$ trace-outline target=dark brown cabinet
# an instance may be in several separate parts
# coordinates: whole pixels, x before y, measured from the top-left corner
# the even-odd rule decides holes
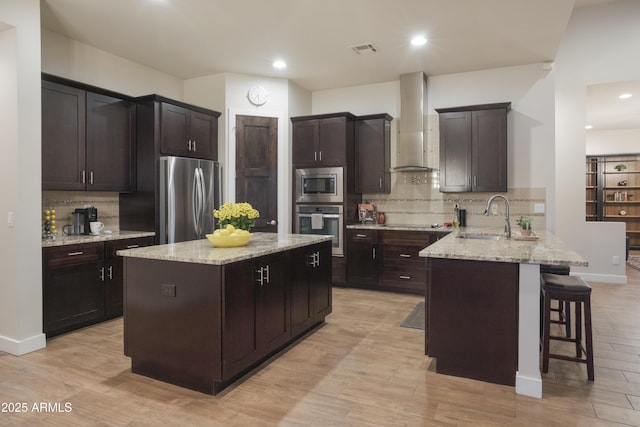
[[[293,123],[293,162],[296,168],[305,167],[315,167],[346,166],[349,161],[353,159],[354,145],[354,116],[349,113],[338,113],[325,115],[290,118]]]
[[[123,304],[122,297],[122,258],[115,256],[115,250],[138,246],[145,246],[153,243],[153,237],[115,241],[85,243],[43,248],[43,331],[49,337],[110,318],[122,315]]]
[[[230,377],[248,367],[258,360],[286,343],[291,335],[289,316],[288,282],[286,276],[288,269],[288,257],[284,254],[275,254],[253,260],[231,264],[224,267],[224,291],[223,352],[222,369],[224,377]]]
[[[331,251],[331,242],[318,244],[298,249],[292,251],[290,280],[291,292],[291,326],[292,336],[298,335],[330,314],[332,309],[331,271],[332,260],[330,255]]]
[[[426,264],[424,258],[419,257],[419,251],[435,242],[449,233],[441,231],[376,230],[356,228],[347,230],[347,286],[396,292],[424,295],[426,279]]]
[[[355,229],[347,229],[347,283],[352,286],[365,287],[376,287],[378,283],[377,230]]]
[[[160,108],[160,154],[215,160],[217,159],[217,116],[166,102],[162,102]]]
[[[135,190],[135,104],[131,99],[108,92],[100,93],[90,90],[78,83],[78,87],[56,81],[42,80],[42,185],[44,190],[83,190],[129,192]]]
[[[507,191],[507,116],[511,103],[497,103],[462,107],[435,109],[439,114],[440,148],[440,192],[502,192]]]
[[[391,123],[392,117],[387,114],[376,114],[378,115],[360,116],[356,119],[355,130],[355,193],[390,193],[391,189],[390,166],[390,149]]]
[[[324,320],[331,311],[331,241],[300,247],[248,260],[222,265],[205,264],[126,257],[124,338],[126,355],[132,358],[132,372],[213,394],[217,393],[254,367]]]

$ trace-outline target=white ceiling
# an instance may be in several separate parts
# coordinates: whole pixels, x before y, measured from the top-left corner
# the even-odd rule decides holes
[[[394,2],[378,0],[41,0],[41,24],[44,28],[182,79],[227,72],[286,78],[311,91],[393,81],[401,74],[422,70],[429,76],[534,63],[553,60],[573,8],[614,1],[610,0],[401,0]],[[619,120],[631,114],[614,113],[601,105],[590,109],[591,123],[597,122],[596,114],[609,116],[607,120]],[[366,55],[357,55],[350,46],[372,43],[379,51]],[[426,46],[415,48],[408,42],[414,34],[424,34],[429,40]],[[274,59],[284,59],[289,65],[284,71],[272,68]],[[599,94],[599,103],[611,96]]]

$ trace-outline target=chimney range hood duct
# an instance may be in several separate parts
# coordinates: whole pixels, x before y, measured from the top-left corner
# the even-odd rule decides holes
[[[393,168],[396,172],[409,171],[433,171],[424,165],[425,147],[425,125],[427,118],[427,76],[421,72],[400,75],[400,117],[399,124],[397,166]]]

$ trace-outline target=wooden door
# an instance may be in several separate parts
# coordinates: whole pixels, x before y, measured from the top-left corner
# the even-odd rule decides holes
[[[260,212],[260,217],[256,221],[256,226],[252,231],[269,232],[276,232],[278,215],[277,206],[277,171],[278,167],[277,158],[277,118],[247,116],[237,115],[236,120],[236,202],[248,202]]]

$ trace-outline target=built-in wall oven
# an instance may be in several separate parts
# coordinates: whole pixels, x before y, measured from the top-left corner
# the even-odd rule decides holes
[[[343,205],[296,205],[296,216],[295,221],[297,234],[308,234],[329,235],[333,236],[332,243],[332,256],[344,256],[343,215]]]
[[[330,168],[318,168],[296,169],[295,185],[296,193],[296,203],[343,203],[343,167],[332,167]]]

